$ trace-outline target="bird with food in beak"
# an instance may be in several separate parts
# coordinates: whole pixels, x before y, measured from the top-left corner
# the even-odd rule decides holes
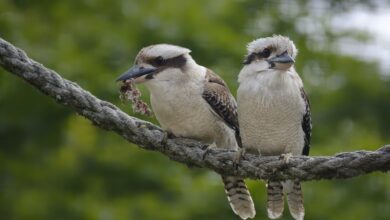
[[[230,92],[225,82],[217,75],[210,70],[196,63],[194,59],[191,57],[189,49],[178,46],[166,44],[158,44],[143,48],[136,57],[134,66],[118,78],[119,81],[123,81],[132,80],[136,83],[143,83],[150,92],[150,99],[152,108],[162,128],[168,133],[178,137],[192,138],[220,149],[229,149],[236,150],[241,143],[238,124],[236,101]],[[234,212],[243,219],[252,218],[256,215],[252,199],[243,179],[232,176],[222,176],[223,181],[230,205]]]

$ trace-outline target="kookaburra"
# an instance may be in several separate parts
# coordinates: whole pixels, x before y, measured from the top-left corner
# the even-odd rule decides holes
[[[177,137],[183,137],[195,139],[215,147],[225,149],[232,149],[236,150],[240,140],[238,123],[236,102],[224,81],[210,70],[197,64],[191,56],[189,49],[173,45],[163,44],[159,44],[146,47],[141,50],[136,57],[134,66],[118,78],[119,81],[125,81],[131,79],[136,83],[143,83],[150,92],[150,99],[152,107],[157,119],[162,127],[168,134],[172,134]],[[252,218],[256,215],[253,202],[249,192],[242,178],[230,176],[222,176],[222,178],[229,201],[233,211],[243,219]]]
[[[297,50],[294,44],[289,38],[281,36],[270,37],[258,39],[248,44],[248,54],[244,62],[244,66],[239,75],[239,86],[237,95],[238,113],[243,148],[248,152],[258,153],[262,155],[308,155],[309,151],[311,135],[311,120],[309,103],[303,88],[302,80],[294,69],[294,60],[297,54]],[[286,194],[289,210],[294,219],[304,219],[304,211],[303,198],[300,181],[289,180],[284,182],[269,181],[267,185],[267,211],[269,218],[273,219],[281,217],[284,209],[284,198],[283,189]]]

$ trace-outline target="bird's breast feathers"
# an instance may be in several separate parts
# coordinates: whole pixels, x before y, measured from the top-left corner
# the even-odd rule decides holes
[[[204,90],[203,79],[201,84],[200,81],[190,80],[181,84],[172,84],[169,86],[155,90],[151,89],[151,104],[154,112],[162,128],[172,133],[176,136],[181,137],[193,138],[206,143],[211,143],[217,139],[216,137],[221,138],[225,135],[234,136],[233,131],[224,124],[220,119],[212,110],[210,106],[202,96]]]
[[[262,154],[269,155],[285,153],[301,154],[304,144],[304,133],[302,129],[302,119],[305,112],[305,103],[301,96],[300,88],[301,84],[300,79],[296,80],[295,76],[292,77],[287,75],[275,76],[263,76],[256,80],[247,80],[241,81],[238,93],[238,108],[240,128],[244,147],[249,148],[258,149]]]

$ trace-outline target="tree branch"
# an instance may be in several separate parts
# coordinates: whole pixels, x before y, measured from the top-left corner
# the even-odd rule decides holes
[[[235,152],[223,150],[206,150],[207,146],[193,140],[180,138],[164,140],[164,133],[162,129],[148,122],[129,116],[111,103],[98,99],[75,83],[61,77],[54,71],[46,68],[28,57],[25,52],[0,38],[0,65],[9,72],[20,77],[43,93],[54,99],[60,104],[71,108],[81,115],[90,120],[98,127],[115,132],[130,142],[137,144],[143,149],[161,152],[171,159],[185,164],[189,166],[205,167],[224,175],[233,175],[255,179],[273,179],[278,180],[298,178],[303,181],[323,179],[348,178],[378,171],[387,172],[390,168],[390,146],[386,146],[376,151],[362,151],[341,153],[334,156],[312,157],[303,156],[293,157],[287,159],[276,156],[261,157],[249,154],[244,155],[239,164],[233,164]]]

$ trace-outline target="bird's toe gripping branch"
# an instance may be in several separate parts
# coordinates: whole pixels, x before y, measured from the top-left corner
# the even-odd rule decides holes
[[[292,153],[285,153],[287,154],[282,154],[280,155],[280,159],[283,159],[283,162],[286,164],[284,165],[288,165],[292,156],[293,156]]]
[[[171,133],[167,131],[163,131],[163,137],[161,141],[161,145],[164,146],[166,146],[168,139],[170,139],[174,138],[174,135]]]
[[[233,166],[236,170],[238,167],[238,165],[241,161],[243,157],[246,152],[246,149],[244,148],[239,148],[233,160]]]

